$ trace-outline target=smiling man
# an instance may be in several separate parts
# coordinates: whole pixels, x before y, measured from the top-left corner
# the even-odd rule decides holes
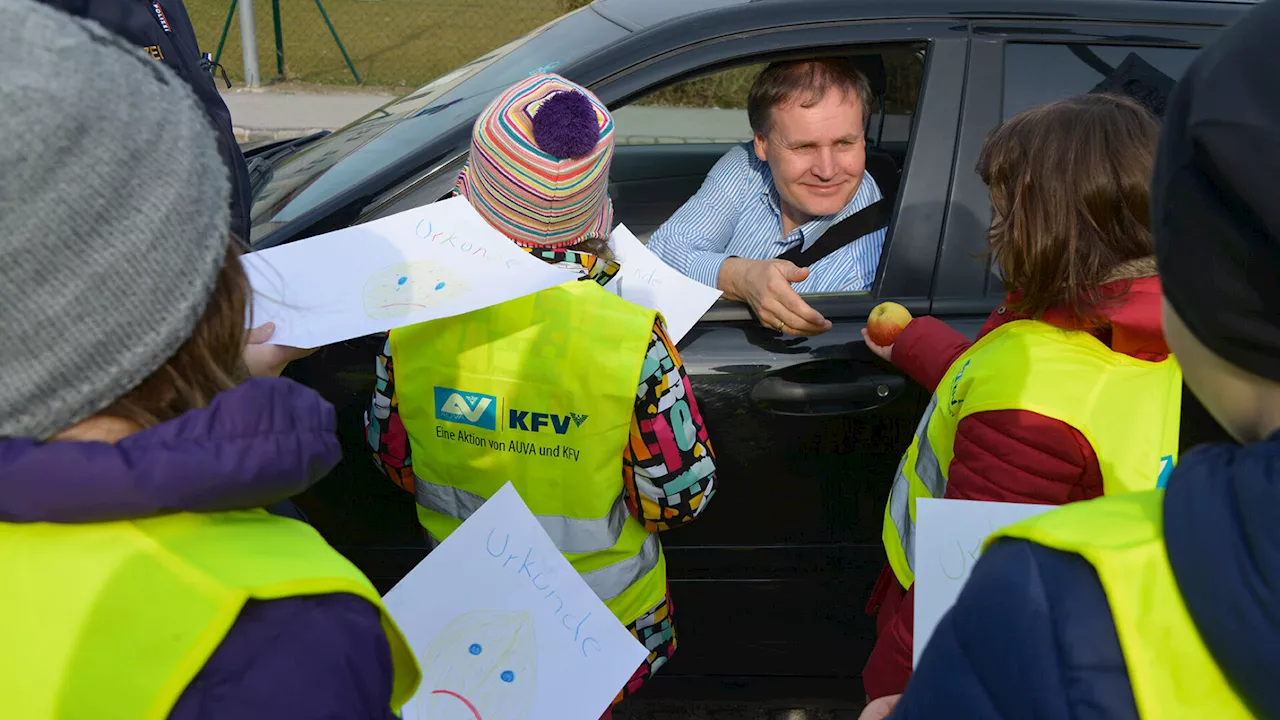
[[[762,324],[789,335],[813,335],[828,331],[832,325],[800,297],[800,293],[845,292],[870,290],[887,230],[880,228],[840,246],[805,268],[778,256],[798,250],[808,253],[829,228],[878,202],[883,197],[873,178],[865,172],[865,130],[871,95],[868,79],[846,58],[773,62],[756,78],[748,97],[748,115],[755,139],[731,150],[715,164],[698,192],[655,233],[647,246],[668,264],[695,280],[722,290],[728,298],[748,303]]]

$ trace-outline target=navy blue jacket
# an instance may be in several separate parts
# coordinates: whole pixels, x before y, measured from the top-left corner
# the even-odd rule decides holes
[[[181,0],[40,0],[46,4],[72,15],[92,20],[137,46],[151,56],[167,65],[188,82],[203,105],[217,134],[220,151],[229,168],[232,184],[231,211],[233,232],[246,243],[250,241],[250,212],[252,204],[251,187],[246,162],[234,135],[230,112],[221,98],[208,63],[204,60],[188,14]],[[95,72],[94,68],[85,68],[87,73]],[[111,78],[103,78],[103,82],[111,82]]]
[[[943,718],[1131,719],[1139,717],[1107,600],[1092,566],[1078,555],[1056,551],[1021,540],[1004,540],[993,545],[982,557],[954,607],[940,621],[892,718],[898,719]],[[1273,680],[1280,661],[1280,464],[1279,432],[1267,441],[1243,448],[1226,444],[1203,445],[1184,456],[1170,478],[1164,506],[1166,540],[1171,566],[1190,613],[1207,646],[1235,690],[1257,717],[1280,717],[1280,685]]]

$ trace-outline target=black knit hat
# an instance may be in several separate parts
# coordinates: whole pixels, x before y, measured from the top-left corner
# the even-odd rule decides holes
[[[1280,0],[1268,0],[1250,12],[1201,53],[1175,88],[1168,105],[1152,183],[1152,225],[1156,240],[1158,265],[1166,297],[1191,332],[1214,353],[1238,367],[1265,378],[1280,382],[1280,55],[1274,46],[1280,34]]]

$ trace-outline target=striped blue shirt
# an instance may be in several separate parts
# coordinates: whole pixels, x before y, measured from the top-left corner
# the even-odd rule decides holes
[[[883,197],[871,174],[865,172],[858,190],[845,208],[835,215],[814,218],[784,237],[779,199],[768,164],[757,159],[749,141],[728,151],[709,172],[699,191],[651,236],[647,247],[679,272],[706,285],[716,287],[720,268],[726,258],[771,259],[799,244],[806,250],[831,226]],[[871,290],[886,234],[884,228],[850,243],[810,266],[810,277],[792,286],[799,293],[850,292]]]

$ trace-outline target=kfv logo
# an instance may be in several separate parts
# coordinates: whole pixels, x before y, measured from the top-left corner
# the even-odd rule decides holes
[[[581,427],[588,418],[586,414],[571,413],[564,415],[509,409],[508,429],[532,432],[540,432],[546,428],[552,428],[556,434],[563,435],[572,427]]]
[[[473,426],[492,431],[496,430],[497,408],[497,398],[491,395],[467,392],[450,388],[445,388],[436,386],[434,392],[437,418],[444,421]]]

